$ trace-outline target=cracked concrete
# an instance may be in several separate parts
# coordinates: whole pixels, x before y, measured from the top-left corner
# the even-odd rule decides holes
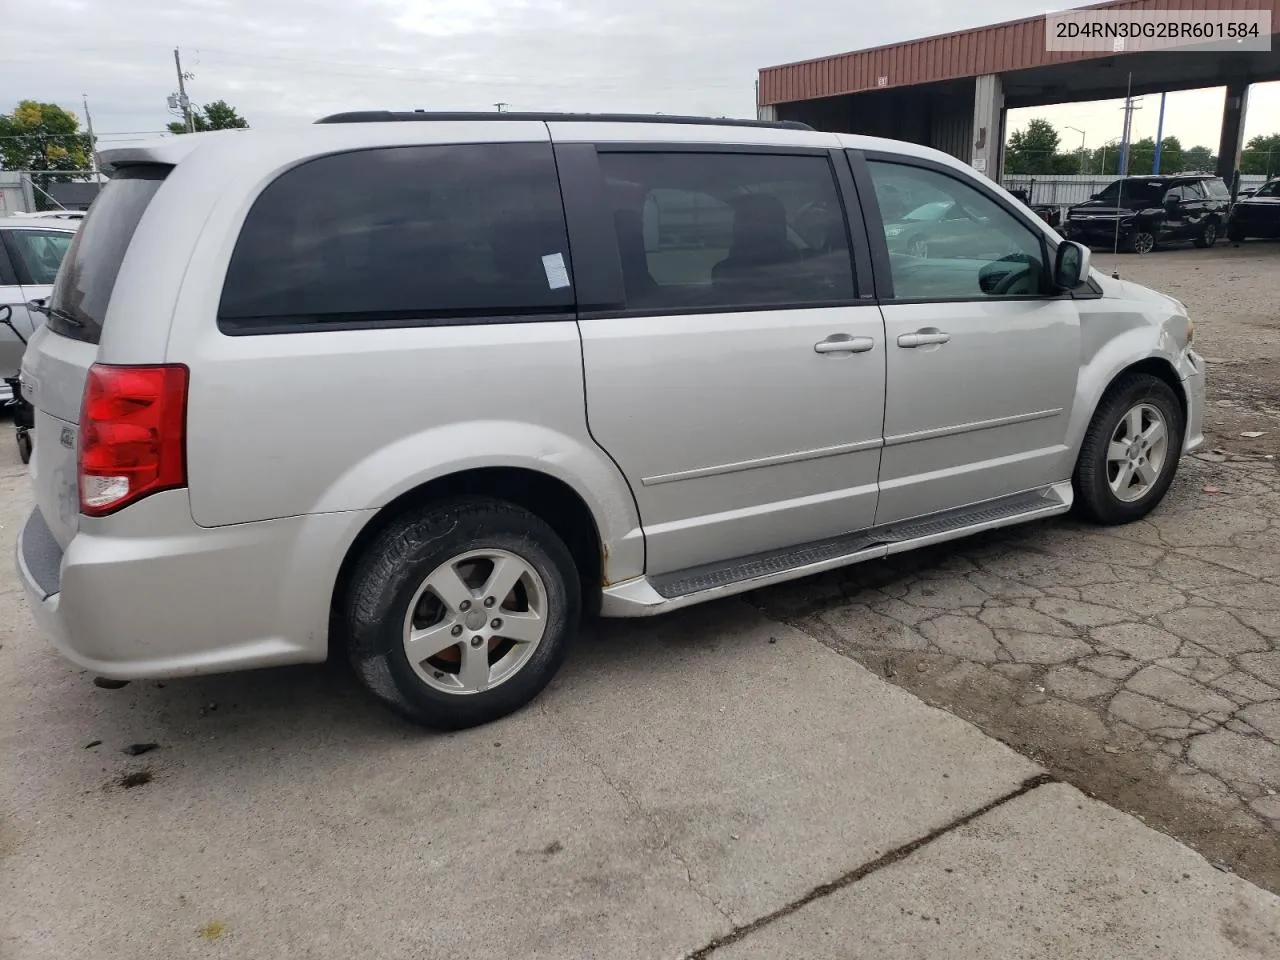
[[[1280,556],[1280,477],[1273,462],[1260,457],[1217,463],[1187,457],[1165,504],[1148,519],[1130,526],[1099,529],[1066,518],[988,535],[751,594],[752,603],[930,700],[975,721],[1085,789],[1148,818],[1274,890],[1280,890],[1280,815],[1269,791],[1280,791],[1280,577],[1267,557]]]

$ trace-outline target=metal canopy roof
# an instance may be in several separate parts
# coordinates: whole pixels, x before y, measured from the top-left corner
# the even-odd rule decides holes
[[[1070,65],[1094,59],[1121,65],[1142,58],[1166,67],[1187,56],[1213,62],[1214,69],[1202,72],[1204,80],[1179,82],[1176,76],[1151,80],[1166,89],[1217,84],[1227,65],[1218,63],[1224,58],[1252,58],[1237,62],[1235,72],[1260,79],[1273,79],[1276,50],[1271,54],[1151,53],[1050,52],[1045,49],[1045,16],[1041,15],[979,28],[760,69],[758,104],[769,105],[884,89],[965,79],[992,73],[1005,73],[1057,66],[1059,75]],[[1216,10],[1271,10],[1273,30],[1280,29],[1280,0],[1127,0],[1116,0],[1079,9],[1112,9],[1145,13]],[[1029,91],[1023,98],[1030,103],[1094,98],[1090,96],[1039,95]],[[1075,92],[1066,85],[1060,93]]]

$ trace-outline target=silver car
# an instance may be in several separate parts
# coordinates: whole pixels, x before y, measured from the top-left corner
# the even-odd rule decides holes
[[[32,217],[0,217],[0,307],[10,306],[9,321],[14,327],[0,326],[0,406],[12,400],[12,390],[3,380],[17,376],[24,348],[22,339],[29,339],[39,318],[31,313],[27,305],[30,301],[48,296],[60,263],[70,245],[77,225],[75,221]]]
[[[82,668],[113,678],[166,677],[348,657],[373,695],[411,719],[437,728],[481,724],[529,702],[556,672],[584,614],[643,617],[946,540],[1075,510],[1104,525],[1143,518],[1165,496],[1181,455],[1202,443],[1203,364],[1192,349],[1192,323],[1177,300],[1091,271],[1087,249],[1063,240],[1007,193],[952,157],[920,146],[780,124],[660,117],[341,114],[299,131],[196,135],[103,150],[113,174],[77,235],[23,367],[23,383],[37,410],[32,480],[37,504],[19,537],[18,562],[32,609],[61,651]],[[899,251],[886,242],[881,200],[915,204],[946,199],[972,214],[973,244],[946,243]],[[352,403],[331,403],[336,382],[351,386]]]

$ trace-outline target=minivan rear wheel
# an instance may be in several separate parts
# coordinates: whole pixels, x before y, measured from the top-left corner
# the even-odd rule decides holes
[[[355,566],[346,597],[344,616],[350,659],[366,687],[387,706],[416,723],[436,729],[457,729],[489,722],[519,709],[539,693],[557,672],[581,618],[581,587],[572,555],[557,534],[540,518],[512,504],[494,500],[469,498],[448,501],[396,518],[375,537]]]
[[[1162,380],[1149,374],[1134,373],[1124,376],[1107,391],[1092,418],[1077,461],[1073,482],[1077,511],[1102,524],[1121,524],[1136,521],[1151,512],[1164,496],[1175,475],[1182,448],[1185,419],[1174,390]]]

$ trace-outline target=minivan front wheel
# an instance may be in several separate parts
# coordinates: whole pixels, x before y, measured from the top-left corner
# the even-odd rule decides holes
[[[515,711],[536,696],[556,673],[580,621],[581,591],[572,555],[557,534],[540,518],[512,504],[494,500],[468,499],[446,502],[393,520],[369,545],[355,567],[347,593],[345,619],[349,653],[357,673],[372,693],[395,711],[421,725],[439,729],[456,729],[485,723]]]
[[[1117,382],[1106,392],[1089,426],[1077,462],[1073,480],[1077,509],[1092,519],[1103,524],[1121,524],[1135,521],[1147,515],[1163,498],[1174,477],[1182,449],[1185,418],[1173,389],[1161,379],[1147,374],[1129,374]]]

